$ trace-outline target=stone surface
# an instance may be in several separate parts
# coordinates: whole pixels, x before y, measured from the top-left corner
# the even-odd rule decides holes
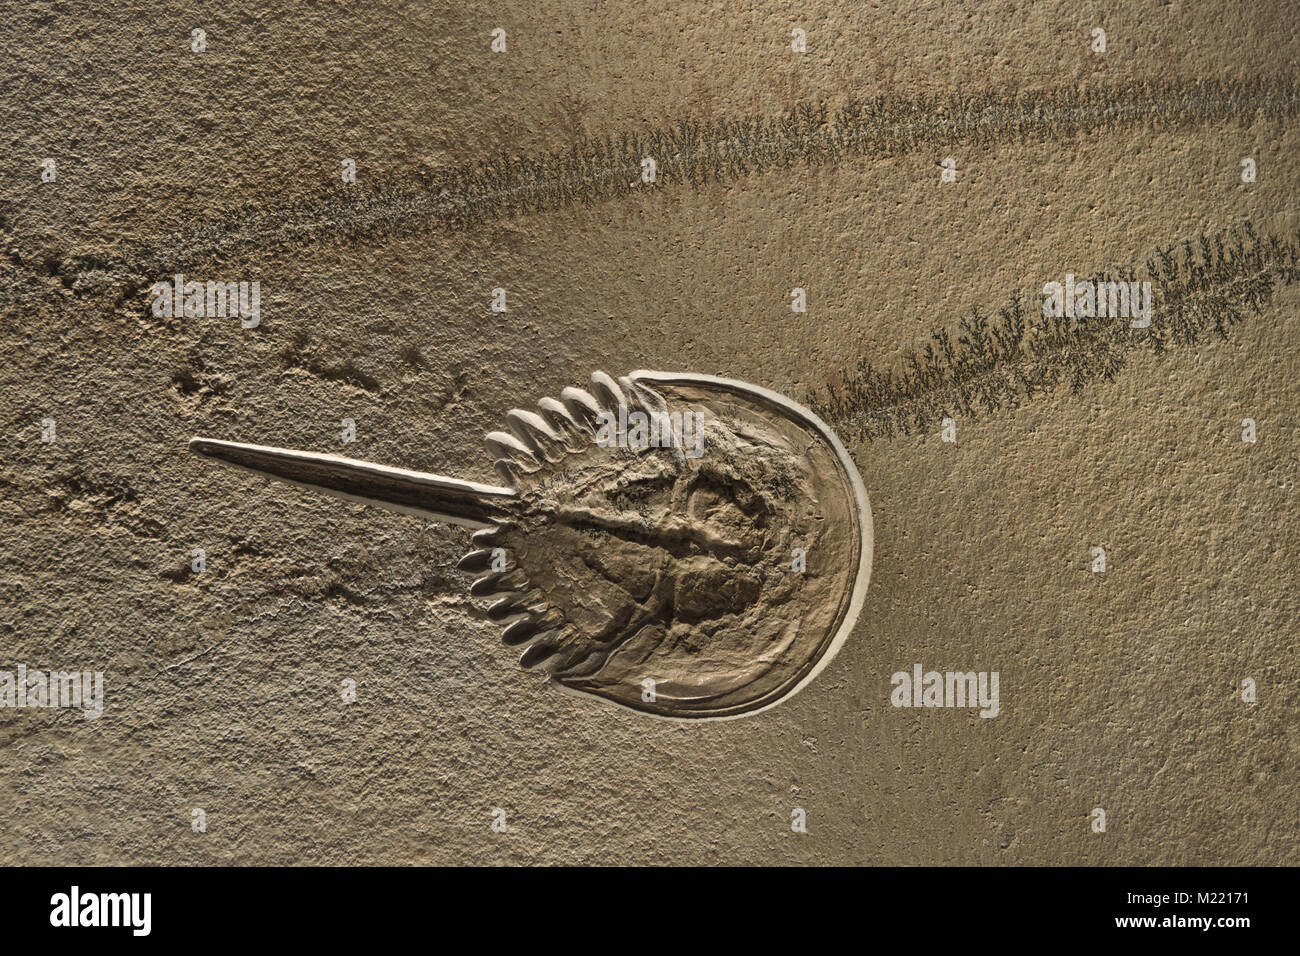
[[[1092,12],[1064,2],[987,9],[714,3],[370,5],[354,18],[317,4],[125,5],[93,17],[63,2],[31,2],[3,18],[9,85],[1,106],[0,635],[4,666],[104,670],[106,713],[95,722],[68,711],[0,711],[0,860],[6,863],[634,863],[1297,864],[1296,486],[1300,295],[1293,286],[1225,341],[1132,358],[1118,376],[958,424],[955,445],[931,433],[849,445],[874,505],[876,565],[859,629],[813,686],[778,708],[746,720],[680,727],[549,691],[501,654],[498,626],[476,612],[456,565],[470,534],[213,471],[184,450],[192,434],[309,448],[492,482],[481,439],[510,407],[574,384],[574,370],[662,368],[726,375],[800,396],[863,357],[893,353],[963,313],[1062,277],[1144,259],[1153,248],[1250,217],[1261,228],[1296,229],[1295,123],[1234,119],[1181,132],[1126,131],[1060,141],[960,148],[957,184],[939,185],[941,152],[787,168],[448,230],[249,251],[189,270],[192,277],[262,282],[262,326],[249,332],[228,318],[160,319],[87,263],[239,208],[323,195],[350,156],[363,183],[689,119],[768,114],[817,98],[1039,89],[1168,77],[1295,75],[1298,47],[1294,4],[1128,2]],[[1001,715],[891,708],[890,674],[914,665],[1001,672]],[[811,37],[805,59],[788,52],[795,16]],[[1104,58],[1087,50],[1094,19],[1109,30]],[[508,30],[509,53],[488,52],[492,27]],[[1239,182],[1241,157],[1258,159],[1259,182]],[[794,286],[810,290],[806,316],[789,311]],[[1109,571],[1089,572],[1094,546],[1107,548]],[[1089,832],[1092,808],[1106,808],[1108,833]],[[1242,678],[1258,681],[1258,704],[1240,702]],[[192,28],[207,30],[208,53],[189,52]],[[507,809],[509,833],[492,833],[492,807]],[[790,832],[793,807],[807,810],[808,834]],[[495,287],[509,289],[509,312],[490,311]],[[39,441],[42,418],[57,420],[58,442]],[[39,181],[44,157],[58,160],[57,183]],[[1240,442],[1244,417],[1258,421],[1259,441]],[[341,419],[356,421],[357,442],[341,445]],[[202,547],[208,570],[190,573],[191,549]],[[192,809],[207,811],[207,833],[191,831]],[[342,681],[356,681],[357,703],[341,702]]]

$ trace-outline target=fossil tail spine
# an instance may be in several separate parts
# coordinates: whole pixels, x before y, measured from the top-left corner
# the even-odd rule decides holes
[[[329,495],[473,529],[486,529],[511,516],[516,493],[514,488],[493,486],[324,454],[196,437],[189,442],[190,451],[200,456]]]

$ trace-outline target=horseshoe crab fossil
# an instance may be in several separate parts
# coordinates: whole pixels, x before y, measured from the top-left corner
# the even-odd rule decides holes
[[[486,615],[504,625],[503,643],[523,648],[520,664],[543,671],[556,686],[654,716],[683,720],[726,719],[769,709],[809,684],[845,642],[863,605],[870,573],[873,538],[869,500],[854,463],[834,433],[810,411],[775,392],[742,382],[707,375],[638,371],[620,379],[594,372],[590,391],[574,388],[505,415],[509,431],[493,431],[484,439],[505,485],[493,486],[309,452],[194,438],[189,447],[199,455],[323,492],[474,529],[473,546],[459,567],[479,574],[469,593],[491,601]]]

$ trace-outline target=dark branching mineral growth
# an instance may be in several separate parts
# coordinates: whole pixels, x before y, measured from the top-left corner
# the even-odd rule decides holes
[[[1225,338],[1247,315],[1261,313],[1279,287],[1300,279],[1300,235],[1260,237],[1249,222],[1157,250],[1142,268],[1095,275],[1093,281],[1150,281],[1155,303],[1148,328],[1134,328],[1128,319],[1052,317],[1045,314],[1041,297],[1015,297],[991,315],[975,311],[951,327],[939,327],[923,345],[906,350],[894,363],[874,364],[865,358],[838,383],[832,383],[808,399],[810,406],[844,433],[859,438],[886,437],[931,427],[945,416],[970,415],[1015,407],[1028,399],[1062,385],[1076,391],[1092,380],[1112,380],[1134,349],[1163,350],[1196,343],[1206,337]]]
[[[824,104],[804,104],[779,117],[745,116],[707,121],[686,120],[666,129],[581,140],[568,149],[532,154],[508,154],[441,170],[406,182],[341,186],[316,200],[274,205],[249,205],[214,221],[129,247],[115,257],[82,257],[60,265],[63,276],[81,276],[86,287],[128,276],[137,284],[253,249],[291,246],[324,241],[344,242],[432,229],[464,229],[505,218],[596,202],[645,190],[640,180],[642,158],[653,157],[657,165],[655,189],[733,180],[749,174],[796,165],[830,165],[855,156],[879,158],[942,148],[1069,140],[1079,135],[1126,128],[1177,130],[1209,123],[1292,116],[1300,105],[1300,79],[1261,78],[1248,81],[1194,80],[1033,91],[1013,96],[979,95],[892,96],[849,101],[833,111]]]
[[[814,678],[850,632],[864,599],[872,548],[869,504],[852,461],[830,429],[807,409],[752,385],[700,376],[637,373],[624,379],[594,376],[592,392],[574,390],[508,417],[511,431],[488,436],[507,485],[497,488],[307,453],[196,439],[198,453],[341,496],[478,528],[465,568],[481,573],[471,591],[492,601],[487,614],[503,622],[505,641],[558,686],[659,716],[709,720],[755,713],[787,698]],[[41,267],[75,293],[116,286],[126,296],[171,273],[250,251],[477,225],[637,193],[644,157],[656,160],[656,188],[696,187],[771,170],[966,146],[1059,141],[1121,128],[1173,131],[1210,123],[1291,117],[1300,105],[1300,79],[1176,81],[1000,95],[896,97],[799,107],[780,117],[736,117],[578,142],[569,149],[466,164],[401,183],[340,187],[314,201],[244,207],[214,221],[99,256],[78,256]],[[1134,348],[1164,349],[1228,331],[1300,274],[1298,237],[1260,237],[1248,224],[1157,251],[1145,265],[1095,280],[1150,280],[1156,299],[1150,326],[1135,330],[1127,321],[1054,318],[1017,296],[990,316],[975,312],[886,367],[864,362],[810,403],[850,435],[872,438],[928,427],[943,416],[1005,408],[1058,386],[1112,378]],[[592,415],[617,409],[702,413],[707,452],[694,459],[675,446],[628,449],[593,443]]]
[[[503,642],[522,651],[521,666],[542,670],[556,686],[656,716],[689,720],[733,718],[770,708],[810,683],[851,633],[865,597],[873,549],[870,506],[855,465],[834,434],[811,413],[780,395],[745,383],[709,376],[642,371],[617,380],[596,372],[591,391],[573,388],[507,415],[508,429],[485,437],[506,486],[494,487],[306,452],[197,439],[190,446],[201,455],[327,493],[478,529],[461,568],[480,574],[469,590],[490,603],[486,614],[504,625]],[[656,444],[641,436],[613,442],[601,427],[638,416],[664,423]],[[687,415],[697,442],[681,441]]]

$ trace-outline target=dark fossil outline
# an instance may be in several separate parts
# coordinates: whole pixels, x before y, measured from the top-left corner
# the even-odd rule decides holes
[[[253,250],[360,240],[439,229],[464,230],[501,220],[646,192],[640,181],[642,157],[656,157],[658,189],[732,181],[754,173],[799,165],[834,166],[851,157],[892,157],[929,150],[1016,143],[1061,142],[1083,134],[1133,128],[1172,132],[1213,122],[1287,118],[1300,111],[1300,77],[1264,76],[1245,80],[1171,78],[1079,88],[1042,88],[1007,94],[995,92],[847,97],[835,110],[825,103],[800,103],[781,115],[742,115],[702,121],[686,119],[664,128],[585,137],[566,148],[527,154],[515,152],[370,185],[334,186],[318,196],[271,204],[252,203],[168,235],[127,244],[114,251],[71,256],[48,266],[71,289],[125,286],[133,296],[157,278]]]
[[[904,350],[894,362],[862,359],[840,379],[803,398],[811,407],[853,439],[870,440],[923,430],[948,415],[979,415],[1017,406],[1062,384],[1076,392],[1092,380],[1113,381],[1134,350],[1145,349],[1158,353],[1213,337],[1226,340],[1247,315],[1259,315],[1280,289],[1300,280],[1300,233],[1259,235],[1249,219],[1232,227],[1157,249],[1143,267],[1109,271],[1088,277],[1095,282],[1143,280],[1152,282],[1155,306],[1149,328],[1133,328],[1127,319],[1052,319],[1017,295],[993,313],[970,312],[953,327],[938,326],[923,344]]]

